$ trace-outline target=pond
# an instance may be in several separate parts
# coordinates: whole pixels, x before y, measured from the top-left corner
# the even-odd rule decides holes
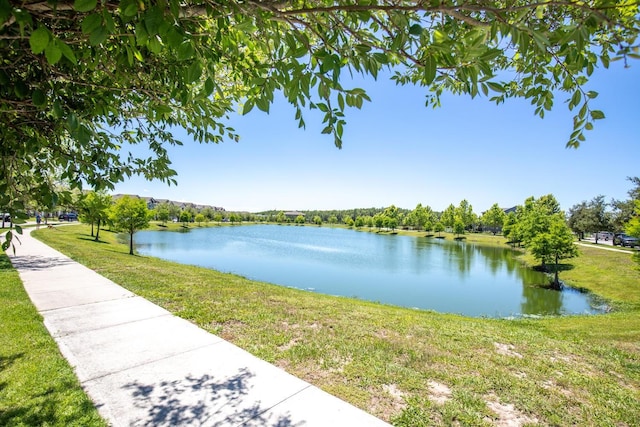
[[[186,233],[154,231],[138,232],[134,240],[139,253],[169,260],[237,274],[252,279],[326,294],[352,297],[386,304],[480,317],[502,317],[536,315],[596,314],[605,308],[590,294],[567,288],[560,292],[540,287],[550,281],[544,274],[523,267],[509,248],[492,247],[442,239],[381,234],[339,228],[266,225],[252,225],[192,229]]]

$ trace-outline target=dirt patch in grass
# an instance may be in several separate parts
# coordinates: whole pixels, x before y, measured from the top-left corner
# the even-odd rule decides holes
[[[382,384],[383,393],[376,392],[371,390],[370,395],[372,396],[370,400],[370,406],[373,410],[372,412],[382,419],[387,420],[391,419],[395,415],[401,413],[407,406],[405,399],[406,394],[395,384]]]
[[[525,425],[538,423],[538,418],[530,417],[517,410],[513,404],[503,404],[499,402],[497,396],[492,395],[488,397],[486,402],[489,409],[496,414],[497,418],[491,420],[492,424],[497,427],[520,427]]]
[[[511,357],[523,358],[523,355],[515,351],[515,346],[514,346],[510,344],[504,344],[496,342],[494,342],[494,345],[497,353],[503,355]]]
[[[217,335],[226,340],[231,341],[238,336],[243,329],[247,326],[243,321],[233,319],[223,322],[212,322],[210,326],[212,330],[217,331]]]
[[[443,405],[452,398],[452,393],[449,387],[443,384],[433,381],[428,381],[429,395],[429,399],[436,404]]]

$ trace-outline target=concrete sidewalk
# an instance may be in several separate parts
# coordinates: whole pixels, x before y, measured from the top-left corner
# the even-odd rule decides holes
[[[388,426],[384,422],[305,382],[178,317],[117,285],[31,237],[26,229],[14,256],[11,250],[7,252],[17,270],[31,299],[44,318],[44,322],[64,355],[75,369],[78,378],[104,418],[113,426],[175,426],[186,425],[209,426]]]

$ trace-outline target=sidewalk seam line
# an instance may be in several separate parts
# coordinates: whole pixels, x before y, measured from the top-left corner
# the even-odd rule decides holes
[[[69,309],[77,307],[83,307],[102,303],[115,301],[128,299],[136,297],[142,298],[132,292],[132,295],[124,297],[120,297],[111,299],[102,300],[73,305],[62,307],[52,308],[48,309],[38,310],[41,314],[54,312],[56,311]],[[46,293],[55,293],[61,291],[50,291],[48,292],[39,293],[38,296]]]
[[[100,331],[113,327],[117,327],[134,323],[153,319],[157,319],[163,317],[172,316],[171,313],[166,313],[139,319],[131,320],[129,321],[102,326],[79,331],[73,331],[62,334],[56,334],[55,337],[71,337],[75,335]],[[52,322],[45,318],[45,322],[50,325],[53,326]]]
[[[265,409],[261,412],[248,419],[241,422],[236,426],[240,427],[245,425],[249,422],[257,418],[281,404],[308,389],[315,386],[305,381],[304,381],[307,385],[301,389],[287,397],[269,407]]]
[[[115,371],[107,373],[94,377],[89,378],[82,381],[81,380],[81,384],[84,384],[88,382],[94,381],[124,372],[133,369],[165,360],[185,354],[203,349],[224,342],[224,340],[218,337],[220,341],[211,343],[180,352],[173,354],[160,358],[137,364]]]

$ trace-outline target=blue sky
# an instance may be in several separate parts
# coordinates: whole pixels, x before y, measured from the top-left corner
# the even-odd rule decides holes
[[[395,206],[412,209],[420,202],[439,211],[466,198],[478,214],[496,203],[505,208],[521,203],[528,197],[553,193],[564,209],[602,194],[607,198],[626,199],[631,184],[625,177],[640,176],[640,61],[633,61],[626,70],[621,62],[612,64],[610,70],[597,70],[586,88],[600,93],[591,107],[605,111],[606,119],[597,122],[594,130],[587,133],[587,140],[577,150],[564,148],[572,127],[572,115],[566,107],[564,94],[557,95],[554,110],[541,119],[535,116],[529,101],[511,100],[498,106],[484,98],[445,96],[439,109],[424,106],[426,88],[397,85],[389,80],[367,81],[362,84],[372,99],[359,110],[348,110],[342,150],[335,148],[332,136],[320,134],[321,120],[312,111],[306,114],[307,130],[298,129],[293,108],[284,102],[276,101],[268,115],[256,109],[246,116],[234,115],[229,122],[241,136],[240,142],[204,145],[194,143],[182,130],[175,133],[185,144],[169,151],[177,174],[178,186],[134,178],[117,185],[114,193],[125,193],[221,206],[230,211],[294,210],[321,210]]]

